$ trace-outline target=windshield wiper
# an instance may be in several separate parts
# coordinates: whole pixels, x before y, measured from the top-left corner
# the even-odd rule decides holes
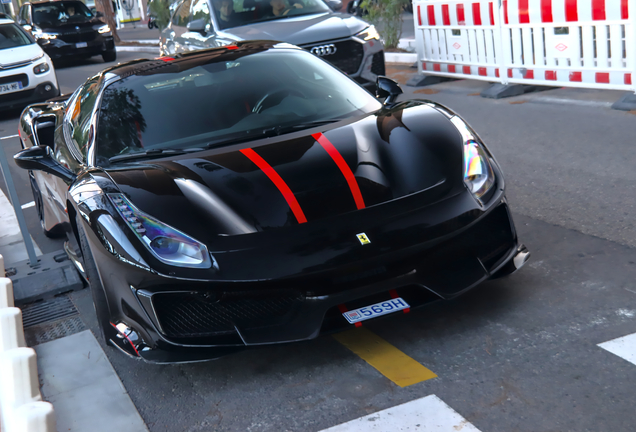
[[[336,122],[342,119],[329,119],[327,120],[321,120],[309,122],[295,124],[287,126],[276,126],[269,128],[263,130],[263,135],[268,136],[276,136],[293,131],[306,129]]]
[[[150,157],[159,157],[169,155],[174,156],[203,150],[203,148],[172,149],[170,148],[163,149],[160,148],[156,149],[150,149],[143,152],[139,152],[117,155],[108,159],[112,163],[127,160],[142,159]]]

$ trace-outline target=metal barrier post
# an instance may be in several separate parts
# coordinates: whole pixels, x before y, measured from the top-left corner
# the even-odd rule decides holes
[[[631,56],[631,80],[634,92],[636,95],[636,2],[630,1],[628,5],[629,22],[626,33],[626,43],[628,67]]]
[[[36,254],[24,217],[19,201],[6,156],[4,149],[4,146],[0,146],[0,170],[2,172],[12,205],[14,209],[29,258],[30,266],[34,267],[38,265],[38,260]]]

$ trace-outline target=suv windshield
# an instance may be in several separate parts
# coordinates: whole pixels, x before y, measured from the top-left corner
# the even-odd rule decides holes
[[[93,17],[89,9],[81,1],[57,1],[49,3],[33,4],[33,22],[40,26],[58,26],[66,23],[77,22],[82,22]]]
[[[35,42],[21,29],[15,24],[10,23],[8,24],[0,24],[0,50],[3,49],[15,48],[16,47],[28,45]]]
[[[321,0],[211,0],[214,7],[214,12],[217,19],[218,26],[222,29],[241,26],[257,22],[268,21],[319,13],[325,13],[331,11],[327,5]]]
[[[110,85],[104,90],[99,115],[97,134],[97,165],[106,165],[112,157],[136,154],[156,154],[161,151],[180,149],[190,150],[222,146],[234,142],[282,134],[378,110],[382,105],[370,94],[327,63],[304,51],[298,50],[277,50],[243,56],[231,61],[197,64],[181,62],[177,64],[163,63],[167,73],[128,76]]]

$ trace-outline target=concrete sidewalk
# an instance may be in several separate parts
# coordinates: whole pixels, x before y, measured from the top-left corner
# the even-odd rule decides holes
[[[112,432],[147,432],[146,426],[102,349],[89,329],[81,332],[32,346],[36,351],[37,355],[40,385],[43,398],[54,405],[58,431],[73,432]],[[5,264],[8,268],[12,263],[26,259],[27,255],[14,211],[9,201],[0,188],[0,253],[5,259]],[[61,335],[66,333],[55,328],[55,323],[45,323],[39,327],[29,327],[30,321],[36,318],[27,311],[32,305],[23,308],[23,319],[26,325],[25,334],[33,340],[42,339],[53,339],[57,330]],[[64,326],[64,320],[57,320],[58,327]],[[35,305],[46,305],[46,301]]]

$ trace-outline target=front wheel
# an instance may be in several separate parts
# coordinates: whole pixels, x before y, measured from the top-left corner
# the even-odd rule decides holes
[[[103,53],[102,54],[102,55],[104,62],[111,62],[115,61],[117,57],[116,51],[114,48],[113,50],[107,51]]]

